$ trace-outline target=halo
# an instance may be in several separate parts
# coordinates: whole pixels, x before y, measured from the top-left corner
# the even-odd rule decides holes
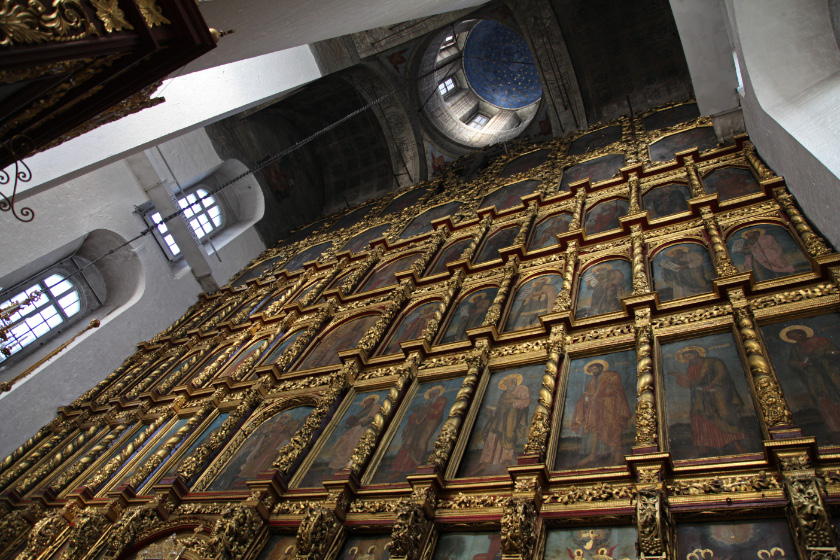
[[[673,257],[678,251],[681,252],[688,252],[688,249],[684,248],[681,244],[677,246],[671,248],[666,251],[666,255],[669,257]]]
[[[759,227],[760,228],[752,228],[742,231],[740,235],[741,235],[742,238],[747,239],[747,235],[746,234],[750,232],[755,231],[759,232],[761,234],[765,234],[765,230],[764,229]]]
[[[612,264],[608,262],[604,263],[601,263],[594,266],[591,269],[593,273],[597,270],[603,269],[610,270],[613,268]]]
[[[784,341],[790,343],[796,343],[798,342],[788,337],[788,335],[791,331],[798,330],[805,332],[807,338],[811,338],[814,334],[813,329],[804,325],[792,325],[785,328],[780,332],[779,337]]]
[[[506,381],[510,379],[514,379],[518,385],[522,383],[523,379],[521,375],[514,373],[515,374],[510,374],[501,379],[498,385],[499,389],[505,390]]]
[[[367,554],[371,554],[375,552],[376,551],[376,547],[375,545],[368,548]]]
[[[584,372],[588,375],[592,375],[588,370],[591,365],[597,364],[601,365],[603,370],[607,370],[609,368],[609,364],[606,360],[597,359],[589,362],[584,366]]]
[[[445,392],[445,388],[441,385],[440,384],[432,387],[425,391],[424,396],[426,400],[430,400],[430,395],[433,391],[438,390],[440,390],[441,394]]]
[[[475,303],[475,299],[479,297],[481,295],[486,297],[486,294],[484,294],[483,289],[482,291],[476,292],[471,295],[467,298],[466,298],[469,302],[474,303]]]
[[[364,405],[369,399],[373,399],[374,404],[378,402],[379,398],[379,395],[375,394],[371,394],[363,399],[359,404],[360,406],[364,406]]]
[[[352,556],[354,554],[358,552],[358,547],[352,547],[348,552],[348,554]]]
[[[290,554],[295,549],[296,545],[289,545],[291,546],[287,547],[284,553],[285,554]]]
[[[683,363],[688,363],[688,359],[685,359],[684,354],[688,351],[693,351],[697,353],[701,357],[706,357],[706,350],[699,346],[688,346],[681,349],[676,353],[675,358],[678,362]]]

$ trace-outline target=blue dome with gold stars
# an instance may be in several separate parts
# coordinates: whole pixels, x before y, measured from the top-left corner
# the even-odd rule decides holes
[[[467,39],[464,51],[464,70],[472,88],[481,98],[492,104],[505,109],[517,109],[527,106],[540,99],[542,92],[541,82],[532,55],[523,37],[505,25],[494,21],[484,20],[474,26]]]

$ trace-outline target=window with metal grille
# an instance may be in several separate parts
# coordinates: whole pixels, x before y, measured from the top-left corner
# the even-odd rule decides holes
[[[210,237],[221,230],[224,225],[224,214],[221,202],[204,188],[199,187],[185,195],[178,198],[176,202],[179,208],[183,210],[183,217],[188,224],[196,240],[200,243],[207,241]],[[182,257],[181,250],[172,235],[167,224],[163,222],[163,216],[151,205],[144,215],[147,222],[155,228],[155,235],[170,260],[176,260]]]

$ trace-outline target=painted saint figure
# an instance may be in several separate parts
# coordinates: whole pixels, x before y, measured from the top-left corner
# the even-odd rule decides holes
[[[621,298],[626,295],[625,276],[621,270],[614,268],[611,263],[605,263],[595,267],[584,276],[584,281],[591,292],[591,302],[584,316],[595,316],[621,310]]]
[[[783,341],[792,344],[788,361],[788,365],[791,371],[797,374],[806,386],[813,405],[818,409],[830,432],[840,433],[840,350],[827,338],[816,336],[813,329],[804,325],[792,325],[782,330],[779,336]]]
[[[380,396],[373,393],[360,402],[361,410],[354,414],[347,415],[343,423],[345,431],[332,448],[331,453],[332,458],[329,463],[329,468],[335,471],[343,469],[351,458],[352,454],[362,435],[370,424],[378,410],[376,406]]]
[[[519,442],[523,442],[527,436],[529,424],[528,409],[531,402],[530,389],[522,383],[523,377],[519,374],[511,374],[504,377],[499,383],[499,388],[503,391],[495,406],[487,408],[492,415],[486,429],[484,446],[480,458],[481,470],[486,472],[490,465],[507,464],[514,462],[516,452]]]
[[[664,259],[656,259],[655,264],[661,268],[662,280],[672,291],[672,297],[666,299],[678,299],[712,291],[713,287],[709,277],[711,272],[706,265],[704,255],[698,251],[699,247],[694,247],[690,250],[684,246],[678,246],[667,250]]]
[[[516,296],[510,316],[506,324],[506,329],[513,330],[527,328],[539,324],[539,316],[550,311],[557,297],[558,289],[550,282],[551,278],[544,276],[524,284]],[[562,278],[556,277],[558,282],[562,282]]]
[[[443,344],[466,339],[466,330],[475,328],[481,325],[495,295],[497,288],[488,288],[472,294],[462,300],[444,334],[440,341]]]
[[[619,372],[608,370],[610,364],[603,360],[593,360],[584,366],[585,374],[593,376],[575,405],[571,427],[572,431],[581,433],[581,455],[585,454],[579,466],[587,466],[597,464],[606,460],[613,464],[621,464],[623,460],[621,440],[623,434],[632,415]]]
[[[741,425],[740,416],[746,404],[738,393],[725,363],[720,359],[706,356],[706,350],[699,346],[687,346],[676,353],[675,358],[678,362],[688,364],[685,372],[671,371],[667,374],[675,376],[677,384],[681,387],[690,389],[690,421],[692,442],[698,449],[701,456],[723,451],[729,445],[739,453],[744,452],[743,442],[745,435]]]
[[[743,272],[752,270],[756,281],[765,281],[809,270],[808,262],[800,256],[792,259],[785,254],[785,249],[777,238],[779,233],[785,236],[786,232],[775,227],[767,229],[773,233],[768,233],[765,229],[756,227],[741,232],[741,239],[736,239],[732,244],[732,253],[740,253],[744,255]]]
[[[428,457],[428,449],[431,438],[436,434],[439,425],[446,411],[448,400],[444,395],[444,386],[436,385],[425,392],[424,397],[429,404],[424,407],[419,407],[412,412],[402,434],[402,446],[394,461],[392,469],[400,473],[409,473],[415,471],[420,464],[425,464]]]

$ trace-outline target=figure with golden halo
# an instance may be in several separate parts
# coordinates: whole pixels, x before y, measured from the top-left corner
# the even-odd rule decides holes
[[[756,281],[763,281],[777,278],[808,270],[807,262],[800,258],[793,262],[785,255],[784,249],[775,236],[767,233],[764,228],[754,227],[741,232],[741,239],[736,240],[733,246],[733,253],[744,253],[744,272],[752,270]],[[772,230],[778,230],[774,226]]]
[[[550,281],[555,278],[562,282],[561,278],[557,277],[542,276],[523,285],[514,302],[514,309],[508,322],[510,330],[526,328],[539,324],[539,316],[550,311],[556,299],[558,290]]]
[[[819,410],[828,430],[834,434],[840,433],[840,350],[827,338],[815,335],[814,330],[805,325],[792,325],[783,329],[779,335],[782,340],[792,345],[789,356],[788,365],[792,372],[796,373],[806,386],[814,406]]]
[[[362,409],[354,414],[349,414],[344,421],[345,433],[337,440],[335,445],[332,450],[332,458],[329,464],[329,468],[337,471],[343,469],[352,456],[353,451],[358,443],[362,435],[372,421],[378,410],[376,405],[379,400],[379,395],[374,394],[367,396],[359,405]]]
[[[578,465],[585,466],[600,464],[620,464],[623,460],[622,437],[632,415],[620,374],[609,369],[609,362],[597,358],[584,365],[584,372],[591,377],[583,393],[575,404],[570,430],[581,433],[581,444],[580,453],[585,456]]]
[[[607,262],[596,266],[583,277],[587,286],[592,290],[590,304],[585,316],[595,316],[621,310],[621,298],[628,294],[625,285],[625,274],[620,270],[613,267],[612,263]]]
[[[477,474],[499,474],[500,468],[514,462],[517,450],[524,442],[527,435],[529,424],[528,412],[531,401],[530,389],[523,383],[523,376],[517,373],[512,373],[502,378],[497,385],[502,392],[495,405],[487,406],[487,412],[490,416],[484,432],[484,446],[480,456]]]
[[[667,374],[675,376],[678,386],[690,389],[690,421],[692,442],[700,456],[705,456],[720,452],[729,446],[739,453],[744,452],[743,442],[745,435],[741,425],[740,417],[745,405],[735,386],[725,363],[718,358],[708,357],[706,349],[699,346],[687,346],[676,352],[675,358],[678,362],[688,364],[685,372],[671,371]]]
[[[392,465],[389,479],[401,479],[404,474],[414,472],[420,465],[425,463],[429,453],[429,444],[431,439],[436,433],[446,411],[448,400],[444,394],[445,388],[441,385],[436,385],[425,391],[424,396],[426,402],[413,407],[401,436],[401,447]]]
[[[711,281],[711,271],[704,266],[704,255],[698,251],[705,251],[696,244],[689,249],[684,245],[677,246],[667,249],[662,260],[657,259],[656,264],[662,268],[662,279],[673,291],[673,300],[712,291],[713,287]]]

